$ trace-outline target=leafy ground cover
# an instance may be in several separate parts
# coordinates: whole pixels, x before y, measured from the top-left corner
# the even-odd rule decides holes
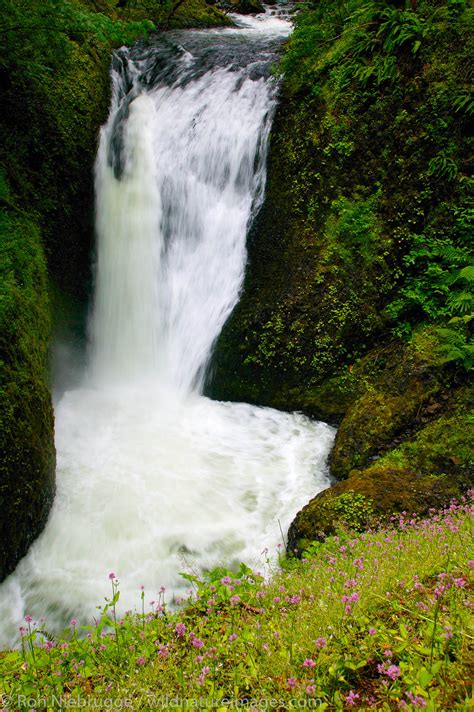
[[[138,610],[119,615],[120,584],[113,572],[109,573],[111,592],[93,625],[81,627],[75,619],[59,638],[48,633],[48,621],[35,622],[27,615],[21,631],[21,650],[3,653],[0,663],[4,711],[11,709],[46,709],[76,707],[146,709],[280,709],[307,708],[319,710],[378,709],[383,710],[470,710],[469,655],[472,650],[472,601],[469,597],[473,567],[472,531],[473,491],[468,498],[422,520],[399,514],[382,528],[358,534],[343,531],[311,546],[302,560],[284,559],[268,579],[242,564],[238,573],[216,568],[201,579],[190,572],[184,575],[192,587],[188,599],[169,606],[164,588],[154,595],[142,590],[137,592]]]

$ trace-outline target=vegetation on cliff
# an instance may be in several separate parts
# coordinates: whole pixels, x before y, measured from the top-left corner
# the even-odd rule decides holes
[[[119,582],[111,572],[111,595],[92,626],[81,627],[75,619],[61,637],[49,634],[47,621],[38,624],[27,615],[21,631],[21,650],[0,656],[0,696],[14,709],[49,709],[75,707],[150,709],[245,709],[252,710],[306,708],[318,710],[464,710],[469,704],[468,661],[472,643],[469,627],[471,607],[469,575],[473,567],[469,504],[465,502],[419,521],[400,515],[382,529],[354,536],[344,529],[309,550],[303,561],[282,562],[284,567],[269,581],[243,565],[236,574],[221,568],[210,572],[201,580],[191,573],[185,576],[192,586],[192,594],[181,608],[170,610],[165,603],[165,593],[137,592],[138,610],[120,617]]]
[[[463,385],[472,366],[473,267],[469,240],[472,222],[469,124],[474,108],[469,90],[469,57],[472,52],[472,8],[463,0],[421,0],[417,2],[319,1],[300,14],[281,63],[284,76],[281,100],[272,131],[266,200],[252,228],[249,243],[249,265],[243,295],[218,342],[209,392],[224,399],[247,400],[287,409],[301,409],[314,416],[340,424],[331,469],[338,479],[362,468],[443,416],[449,406],[452,427],[458,431],[444,457],[435,458],[427,431],[412,448],[404,449],[403,470],[431,469],[431,474],[450,474],[457,459],[465,480],[472,471],[472,456],[458,458],[459,442],[473,446],[472,420],[468,418],[469,401],[452,395]]]

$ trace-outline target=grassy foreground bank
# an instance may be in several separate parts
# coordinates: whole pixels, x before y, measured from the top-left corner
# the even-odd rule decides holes
[[[48,622],[36,623],[28,615],[21,630],[21,650],[4,653],[0,659],[0,687],[4,710],[77,708],[150,710],[155,709],[278,709],[307,708],[321,710],[377,709],[384,710],[472,710],[468,663],[472,647],[472,599],[468,600],[474,565],[472,543],[472,497],[418,521],[403,514],[393,518],[386,527],[360,534],[341,531],[323,543],[313,544],[302,561],[285,560],[268,582],[243,565],[238,573],[216,568],[203,580],[186,573],[193,591],[175,611],[168,610],[165,590],[155,593],[137,591],[137,610],[119,618],[120,581],[110,572],[111,593],[93,626],[80,629],[75,619],[59,639],[48,634]]]

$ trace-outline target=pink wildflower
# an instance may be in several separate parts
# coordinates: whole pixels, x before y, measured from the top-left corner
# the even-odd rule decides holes
[[[327,639],[324,637],[320,637],[315,641],[316,647],[321,648],[323,648],[327,646]]]
[[[203,667],[201,672],[197,679],[198,684],[203,684],[205,680],[205,677],[209,674],[210,670],[210,668],[206,666],[207,667]]]
[[[315,661],[307,657],[303,663],[303,667],[312,668],[314,668],[316,664]]]
[[[181,623],[178,623],[175,628],[176,635],[179,637],[183,637],[185,635],[186,629],[186,628],[185,624]]]
[[[142,665],[146,664],[144,663],[146,662],[144,657],[139,657],[137,660],[137,664],[142,666]]]
[[[445,627],[444,625],[444,630],[443,637],[447,640],[451,639],[453,636],[453,629],[451,625],[446,625]]]
[[[412,694],[414,693],[409,692],[408,691],[407,696],[414,708],[424,708],[428,705],[426,701],[423,697]]]
[[[400,668],[398,666],[394,665],[390,665],[387,669],[385,673],[387,677],[394,681],[395,680],[400,676],[401,672]]]
[[[109,579],[111,580],[115,580],[116,578],[116,576],[114,572],[110,572],[108,576]]]
[[[296,687],[297,686],[297,682],[296,678],[292,677],[289,677],[287,681],[288,686],[292,689]]]
[[[345,698],[346,702],[351,706],[355,705],[357,700],[360,699],[360,695],[351,690],[347,696]]]

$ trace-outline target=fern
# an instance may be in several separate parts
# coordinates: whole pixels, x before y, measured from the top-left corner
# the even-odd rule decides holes
[[[448,295],[447,304],[450,313],[455,314],[466,315],[470,313],[474,310],[474,296],[472,292],[462,291]]]
[[[474,115],[474,97],[472,93],[466,90],[459,93],[457,97],[452,101],[452,106],[455,112],[461,112],[466,114],[470,116]]]
[[[438,175],[438,176],[446,178],[451,181],[458,175],[458,166],[451,156],[448,155],[446,151],[442,151],[429,162],[427,173],[430,176]]]
[[[389,53],[394,51],[400,48],[407,43],[411,44],[411,50],[413,55],[417,54],[419,50],[426,31],[425,24],[420,17],[411,11],[402,11],[396,8],[388,7],[381,11],[379,15],[381,22],[378,34],[384,37],[383,44],[384,50]]]
[[[439,244],[431,247],[431,255],[439,257],[445,262],[451,265],[457,265],[457,266],[471,262],[471,256],[469,252],[461,247],[450,244]]]
[[[474,265],[469,265],[461,269],[455,281],[461,279],[470,284],[474,284]]]
[[[460,361],[463,367],[468,371],[474,369],[474,338],[469,340],[464,331],[446,328],[438,328],[434,331],[439,339],[439,343],[436,349],[437,355],[443,363]]]

